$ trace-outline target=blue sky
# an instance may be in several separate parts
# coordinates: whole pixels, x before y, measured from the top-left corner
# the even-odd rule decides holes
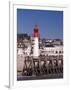
[[[38,10],[24,9],[17,9],[17,33],[29,33],[27,34],[32,35],[33,29],[36,24],[37,24],[39,29],[40,35],[41,38],[56,39],[63,39],[63,11],[58,11],[44,10]]]

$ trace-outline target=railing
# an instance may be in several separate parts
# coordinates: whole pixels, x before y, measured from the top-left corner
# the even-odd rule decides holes
[[[56,74],[63,73],[63,57],[62,56],[60,57],[46,56],[39,56],[39,58],[37,59],[32,58],[34,57],[26,57],[25,61],[23,62],[25,63],[23,68],[22,75],[25,76],[33,76],[33,75],[37,76],[41,75],[39,76],[51,74]],[[59,61],[60,59],[60,63]]]

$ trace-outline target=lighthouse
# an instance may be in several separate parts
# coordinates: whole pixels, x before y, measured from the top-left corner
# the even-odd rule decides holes
[[[35,25],[33,33],[33,58],[35,58],[35,59],[39,57],[39,30],[37,25]]]

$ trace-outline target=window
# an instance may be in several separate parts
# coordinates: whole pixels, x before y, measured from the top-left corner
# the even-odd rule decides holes
[[[61,51],[58,52],[61,53]]]
[[[58,51],[55,52],[58,53]]]

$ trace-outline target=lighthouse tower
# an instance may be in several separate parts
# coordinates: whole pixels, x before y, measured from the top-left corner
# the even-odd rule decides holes
[[[39,54],[39,32],[38,27],[39,26],[35,25],[33,35],[33,45],[34,43],[33,48],[33,58],[38,58]]]

